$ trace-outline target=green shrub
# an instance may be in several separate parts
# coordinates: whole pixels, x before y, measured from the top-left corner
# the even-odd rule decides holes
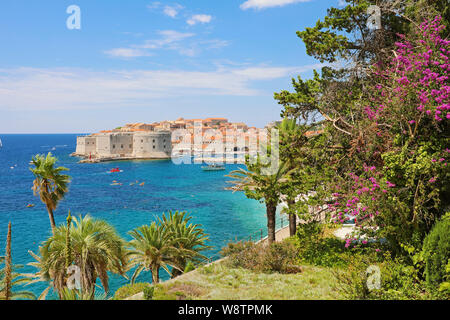
[[[261,261],[261,270],[265,272],[271,272],[290,273],[294,270],[293,266],[295,263],[298,256],[298,250],[292,243],[286,242],[280,243],[272,243],[272,246],[267,247],[266,251],[263,255]]]
[[[304,263],[326,267],[346,267],[349,256],[357,251],[345,248],[345,242],[331,235],[326,236],[325,233],[324,225],[316,222],[309,223],[299,226],[296,236],[298,242],[299,252],[299,259]]]
[[[375,300],[416,300],[437,298],[433,292],[426,291],[425,283],[419,278],[419,270],[410,265],[405,264],[400,258],[392,259],[388,252],[384,257],[384,262],[378,262],[376,258],[371,256],[358,254],[351,257],[346,269],[335,270],[334,272],[338,282],[337,290],[347,299],[353,299],[362,300],[366,299]],[[368,283],[369,278],[375,275],[373,269],[368,269],[371,265],[379,268],[380,282],[380,288],[369,288]]]
[[[113,300],[122,300],[127,298],[144,291],[145,289],[150,287],[150,283],[135,283],[133,284],[128,284],[118,289],[115,293]]]
[[[195,270],[195,265],[190,261],[186,264],[185,268],[184,273],[187,273],[192,271]]]
[[[440,285],[439,290],[441,293],[450,297],[450,260],[449,258],[446,268],[446,278],[445,276],[446,281],[442,282]]]
[[[288,273],[299,272],[301,271],[300,267],[295,263],[298,256],[298,248],[293,243],[289,242],[274,243],[269,246],[263,243],[255,244],[251,242],[230,244],[222,250],[222,254],[229,256],[229,258],[226,262],[229,267],[236,268],[243,268],[260,272],[273,272]]]
[[[241,241],[236,243],[228,243],[227,247],[222,249],[221,254],[230,258],[225,261],[227,265],[232,268],[243,268],[253,270],[257,268],[261,263],[261,246],[257,246],[252,242],[243,242]]]
[[[145,300],[151,300],[153,299],[154,291],[154,287],[152,286],[149,286],[145,287],[143,291],[144,299]]]
[[[301,243],[309,242],[317,242],[323,235],[324,227],[322,223],[316,222],[311,222],[307,223],[298,225],[296,235]]]
[[[238,242],[234,242],[236,243],[231,242],[227,244],[227,247],[222,248],[221,252],[220,252],[222,256],[229,256],[237,253],[241,253],[243,251],[253,247],[255,243],[248,241],[240,241]]]
[[[446,267],[450,258],[450,213],[447,213],[441,220],[437,221],[433,228],[424,240],[423,249],[425,264],[425,272],[427,284],[434,288],[438,287],[445,279],[446,275]]]
[[[153,295],[152,300],[184,300],[184,295],[180,292],[172,292],[162,285],[156,285],[155,288]]]

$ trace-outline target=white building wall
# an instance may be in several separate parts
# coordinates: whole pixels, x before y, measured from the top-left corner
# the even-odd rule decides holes
[[[106,157],[111,156],[111,145],[110,136],[111,135],[107,134],[96,135],[97,143],[97,152],[98,156],[102,157]]]
[[[77,137],[77,145],[75,154],[87,157],[90,155],[100,158],[119,157],[151,158],[160,159],[170,158],[172,150],[171,131],[160,131],[162,132],[114,133],[102,133],[90,136]]]
[[[112,155],[125,156],[130,156],[133,152],[133,133],[116,133],[110,135],[110,151]]]
[[[77,144],[75,153],[78,155],[85,155],[85,141],[86,137],[82,136],[78,136],[80,137],[77,137]]]
[[[171,138],[171,133],[162,131],[163,132],[143,133],[135,133],[133,140],[134,148],[133,155],[138,158],[170,158],[172,149]]]

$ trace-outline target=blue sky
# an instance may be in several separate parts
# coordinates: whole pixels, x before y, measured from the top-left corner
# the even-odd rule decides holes
[[[319,62],[306,55],[304,45],[294,32],[312,25],[326,14],[327,7],[338,5],[338,0],[223,0],[158,1],[80,0],[4,0],[0,12],[0,38],[2,42],[0,53],[0,133],[69,133],[94,132],[132,122],[150,122],[181,117],[188,118],[219,116],[261,127],[271,121],[279,118],[280,109],[273,97],[274,92],[291,88],[291,76],[310,77],[313,69],[320,67]],[[65,10],[71,5],[77,5],[81,11],[81,29],[69,30],[65,24],[69,15]]]

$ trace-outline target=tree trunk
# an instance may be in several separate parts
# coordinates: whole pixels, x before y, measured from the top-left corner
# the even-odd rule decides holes
[[[184,270],[182,271],[178,269],[173,267],[172,270],[171,274],[171,278],[174,278],[180,275],[184,272]],[[184,262],[180,261],[177,263],[178,267],[181,267],[183,264],[185,267],[186,263]]]
[[[295,213],[290,213],[289,216],[289,228],[290,236],[294,236],[296,233],[296,229],[297,225],[296,223],[297,217]],[[290,207],[295,204],[295,200],[288,200],[288,207]]]
[[[6,249],[5,266],[5,300],[10,300],[11,298],[11,292],[12,272],[12,268],[11,247],[11,223],[10,221],[8,226],[7,241]]]
[[[159,283],[159,266],[154,265],[151,271],[152,273],[152,278],[153,284],[155,284]]]
[[[267,223],[268,231],[268,241],[269,245],[275,242],[275,222],[276,206],[271,206],[273,205],[266,204]]]
[[[55,234],[56,226],[54,218],[53,211],[48,207],[47,207],[49,218],[52,230],[53,235]]]

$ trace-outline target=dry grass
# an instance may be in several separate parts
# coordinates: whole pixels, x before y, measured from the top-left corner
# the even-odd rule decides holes
[[[257,299],[264,300],[299,300],[322,299],[340,299],[334,289],[336,280],[332,273],[329,269],[309,266],[305,266],[302,273],[296,274],[262,273],[258,273],[243,269],[232,269],[227,267],[223,264],[214,264],[207,267],[203,267],[190,274],[190,276],[167,284],[158,285],[156,291],[159,291],[158,297],[162,298],[167,297],[169,300],[175,294],[183,299],[230,300],[242,300],[246,299],[253,300]]]

